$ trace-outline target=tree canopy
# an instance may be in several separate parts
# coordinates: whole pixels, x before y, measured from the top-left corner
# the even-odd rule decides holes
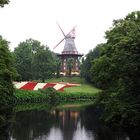
[[[113,26],[106,32],[106,36],[107,41],[104,46],[101,52],[97,58],[91,58],[90,63],[91,67],[89,67],[91,75],[90,74],[91,81],[93,81],[97,86],[106,91],[99,95],[98,101],[104,104],[105,109],[105,113],[104,118],[110,121],[117,121],[120,123],[139,125],[140,115],[140,93],[139,95],[140,89],[140,33],[140,11],[136,11],[129,14],[123,19],[115,20],[113,22]],[[85,63],[89,58],[87,57]],[[87,56],[91,54],[89,53]],[[95,51],[92,52],[95,53]]]
[[[39,41],[31,39],[29,39],[25,41],[20,43],[17,48],[16,47],[14,51],[15,59],[15,66],[18,72],[21,77],[20,81],[21,80],[37,80],[41,79],[43,81],[46,79],[50,78],[54,75],[55,71],[55,64],[56,64],[54,59],[53,54],[48,48],[47,46],[41,45],[41,43]]]
[[[81,70],[81,76],[85,78],[88,82],[92,82],[92,74],[91,69],[93,60],[99,57],[102,49],[103,49],[104,45],[105,44],[99,44],[92,50],[90,50],[88,54],[87,53],[85,60],[84,58],[82,59]]]
[[[131,86],[128,85],[135,81],[137,84],[138,79],[140,63],[140,52],[139,54],[140,48],[140,39],[139,41],[140,35],[140,12],[133,12],[127,16],[123,19],[118,20],[114,20],[112,29],[108,30],[106,33],[106,37],[107,41],[106,46],[100,57],[93,62],[92,70],[93,74],[93,76],[92,80],[96,82],[100,81],[101,87],[106,88],[111,85],[114,85],[114,87],[117,87],[123,83],[127,87],[126,90]]]
[[[32,70],[34,75],[33,75],[35,79],[41,79],[43,83],[44,81],[45,83],[45,79],[47,79],[52,78],[55,73],[56,68],[55,65],[55,60],[52,53],[47,47],[43,46],[34,54],[33,66],[33,70]]]

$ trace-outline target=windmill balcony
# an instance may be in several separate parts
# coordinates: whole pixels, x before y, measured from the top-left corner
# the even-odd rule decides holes
[[[78,52],[76,51],[63,51],[62,54],[78,54]]]

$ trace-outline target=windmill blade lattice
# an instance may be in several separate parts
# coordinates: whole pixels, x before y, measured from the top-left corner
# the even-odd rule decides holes
[[[64,36],[64,38],[60,41],[58,41],[60,42],[56,44],[53,49],[55,49],[60,43],[64,41],[64,39],[66,39],[68,35],[69,35],[75,30],[76,26],[75,26],[65,35],[64,31],[63,31],[58,22],[56,22],[59,28]],[[75,38],[75,37],[74,36],[74,38]]]
[[[57,42],[57,46],[56,44],[53,49],[54,49],[62,42],[64,42],[62,41],[66,38],[63,38],[58,44]]]
[[[64,36],[65,38],[66,36],[64,32],[60,26],[58,22],[56,22],[59,28]]]

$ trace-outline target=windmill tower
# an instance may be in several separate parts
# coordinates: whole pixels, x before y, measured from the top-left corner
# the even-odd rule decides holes
[[[65,43],[64,48],[61,54],[58,55],[61,60],[61,70],[60,70],[63,75],[66,76],[68,73],[68,62],[69,58],[72,58],[73,59],[72,74],[73,75],[79,75],[80,73],[80,59],[83,55],[84,54],[79,54],[76,48],[74,40],[75,38],[75,28],[76,26],[73,27],[68,34],[65,34],[59,24],[57,22],[57,24],[61,31],[64,36],[64,38],[53,48],[55,49],[58,45],[59,47],[59,44],[65,40]]]

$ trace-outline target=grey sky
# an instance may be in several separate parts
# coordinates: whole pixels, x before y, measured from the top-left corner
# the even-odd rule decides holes
[[[105,42],[104,36],[104,32],[111,27],[113,19],[117,19],[125,17],[129,12],[140,10],[140,0],[10,0],[10,4],[4,7],[5,8],[0,8],[0,34],[6,39],[11,42],[10,45],[10,49],[13,50],[18,44],[26,39],[31,38],[38,40],[43,44],[48,45],[51,51],[53,48],[63,37],[63,36],[55,22],[58,21],[65,33],[69,32],[73,26],[77,25],[76,30],[76,37],[75,41],[77,49],[81,53],[86,53],[100,43]],[[63,50],[64,42],[53,51],[60,53]]]

